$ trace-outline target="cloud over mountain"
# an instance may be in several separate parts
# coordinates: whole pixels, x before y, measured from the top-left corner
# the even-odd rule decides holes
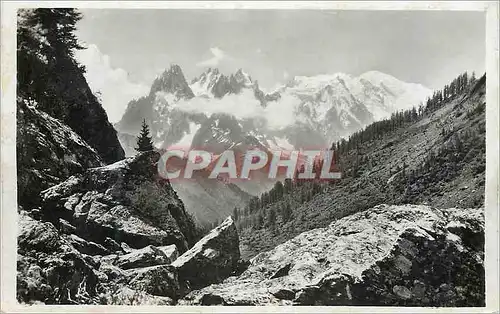
[[[213,56],[210,58],[201,62],[197,63],[197,66],[202,67],[214,67],[218,65],[222,60],[227,58],[227,54],[221,49],[217,47],[214,47],[210,48],[210,51]]]
[[[258,99],[255,98],[252,90],[246,89],[239,94],[231,94],[227,95],[221,99],[217,99],[202,97],[197,97],[187,100],[183,100],[173,103],[171,109],[176,109],[184,112],[195,113],[202,113],[208,116],[217,113],[229,114],[238,119],[260,118],[266,121],[269,128],[274,129],[279,129],[295,123],[296,120],[295,111],[300,102],[297,98],[289,95],[285,95],[278,101],[268,102],[267,106],[263,107]]]

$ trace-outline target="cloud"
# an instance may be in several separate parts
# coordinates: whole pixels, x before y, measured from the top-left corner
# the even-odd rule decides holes
[[[104,55],[95,44],[90,44],[87,49],[77,51],[76,56],[77,60],[86,67],[86,72],[85,76],[90,87],[94,94],[99,93],[103,106],[107,113],[109,120],[113,123],[120,120],[124,112],[129,101],[133,99],[146,95],[149,91],[149,87],[145,85],[132,82],[128,79],[128,74],[123,68],[113,68],[110,63],[110,59],[108,55]]]
[[[202,61],[196,64],[197,66],[202,67],[216,67],[222,60],[227,58],[228,56],[224,51],[217,47],[210,48],[210,50],[212,54],[212,58]]]
[[[217,113],[223,113],[232,115],[238,119],[259,118],[267,122],[267,126],[272,130],[280,129],[295,123],[296,119],[295,112],[300,103],[299,99],[290,95],[283,95],[279,101],[269,102],[265,108],[261,106],[260,102],[255,97],[252,90],[245,90],[238,94],[229,94],[220,99],[198,97],[188,100],[182,100],[172,105],[172,109],[193,113],[203,113],[208,116]]]

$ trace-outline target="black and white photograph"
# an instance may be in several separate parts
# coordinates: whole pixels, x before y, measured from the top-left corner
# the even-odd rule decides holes
[[[498,46],[492,55],[491,42],[498,44],[498,33],[487,32],[487,9],[493,9],[498,23],[498,3],[465,1],[465,9],[405,8],[390,9],[371,1],[372,8],[341,7],[337,1],[323,7],[267,7],[263,5],[217,7],[216,2],[197,7],[169,7],[168,2],[106,4],[76,5],[34,1],[12,9],[11,39],[5,42],[2,21],[2,55],[15,63],[2,62],[2,270],[9,272],[9,287],[2,276],[2,289],[14,298],[8,307],[51,310],[49,306],[161,306],[162,311],[201,311],[207,307],[240,306],[238,313],[257,307],[316,309],[321,307],[442,308],[498,309],[498,248],[487,243],[498,235],[498,116],[498,60]],[[6,42],[16,49],[6,53]]]

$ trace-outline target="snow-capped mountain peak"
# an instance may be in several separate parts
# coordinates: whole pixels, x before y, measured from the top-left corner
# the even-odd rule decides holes
[[[340,72],[333,74],[323,74],[312,76],[295,76],[290,84],[290,87],[303,88],[319,89],[331,84],[333,84],[339,80],[339,79],[344,80],[350,80],[352,76]]]
[[[257,88],[250,75],[239,68],[235,73],[228,76],[223,74],[217,69],[209,68],[198,77],[192,80],[190,86],[196,96],[199,96],[211,98],[221,98],[228,94],[239,94],[244,89],[253,89]]]
[[[324,74],[312,76],[297,76],[271,94],[264,93],[259,87],[257,82],[241,68],[229,75],[222,74],[217,68],[208,68],[188,85],[179,66],[173,65],[155,80],[151,88],[152,94],[139,102],[131,102],[119,126],[125,132],[139,128],[144,117],[150,125],[155,142],[160,146],[167,146],[180,144],[186,145],[188,141],[201,145],[207,141],[217,146],[216,143],[230,145],[240,142],[246,136],[252,136],[265,146],[276,146],[277,142],[289,144],[298,149],[311,146],[323,147],[362,128],[372,122],[390,116],[393,112],[416,106],[432,92],[422,85],[403,82],[390,75],[376,71],[369,71],[357,77],[344,73]],[[229,128],[212,127],[211,123],[218,123],[214,118],[213,113],[233,115],[236,120],[232,121]],[[136,121],[133,128],[130,121]]]
[[[238,84],[245,87],[249,87],[253,85],[253,82],[251,76],[240,68],[240,69],[236,70],[238,71],[234,74],[234,78],[237,84]]]
[[[204,72],[200,76],[193,79],[190,86],[194,94],[197,96],[213,97],[218,91],[214,91],[214,87],[218,84],[220,84],[220,80],[228,80],[223,74],[221,74],[217,68],[209,68]]]
[[[390,75],[377,71],[370,71],[364,73],[358,77],[358,81],[364,88],[362,97],[359,90],[357,95],[363,99],[367,107],[374,115],[375,120],[379,120],[387,116],[396,111],[408,109],[422,101],[432,94],[431,90],[420,84],[410,83],[404,82]]]
[[[153,81],[150,92],[150,96],[154,97],[156,93],[161,92],[174,95],[176,99],[189,99],[195,96],[187,83],[182,70],[179,65],[173,64]]]

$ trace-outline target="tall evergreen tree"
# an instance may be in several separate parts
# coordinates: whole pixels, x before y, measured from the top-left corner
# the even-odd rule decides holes
[[[150,135],[149,128],[144,118],[142,125],[141,133],[140,134],[137,139],[137,144],[136,151],[140,152],[149,151],[153,150],[154,148],[151,136]]]
[[[276,222],[276,212],[274,208],[271,208],[268,213],[267,219],[270,226],[274,226]]]
[[[292,211],[289,199],[285,203],[285,205],[283,211],[283,221],[285,222],[289,220],[291,216],[292,212]]]
[[[233,217],[234,221],[238,221],[239,220],[239,216],[238,209],[235,207],[233,211]]]

